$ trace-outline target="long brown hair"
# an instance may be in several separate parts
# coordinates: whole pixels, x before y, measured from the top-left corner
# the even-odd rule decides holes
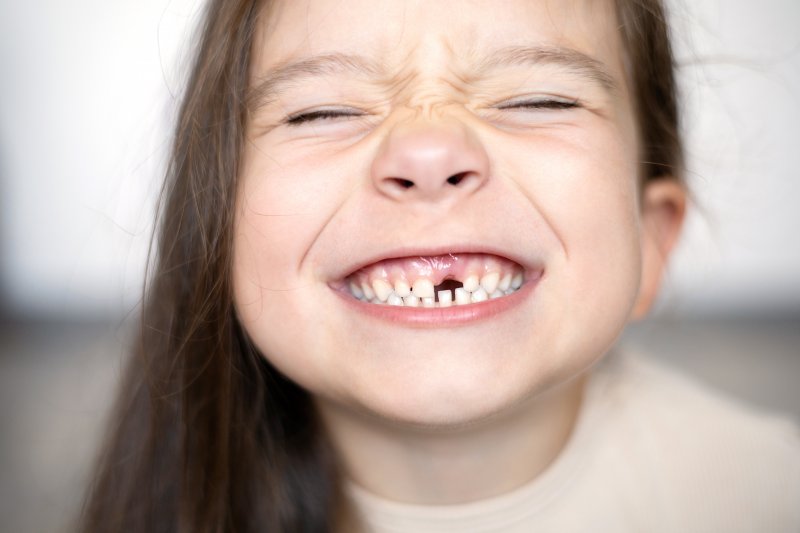
[[[312,532],[333,530],[343,508],[336,463],[307,393],[276,371],[249,343],[236,318],[232,301],[231,266],[234,201],[247,120],[246,101],[253,36],[265,2],[256,0],[212,0],[208,3],[193,66],[180,112],[162,199],[155,267],[146,292],[141,327],[82,515],[81,531],[141,533],[176,532]],[[621,35],[630,60],[630,75],[641,134],[643,180],[681,176],[682,160],[672,56],[665,16],[661,0],[617,0]]]

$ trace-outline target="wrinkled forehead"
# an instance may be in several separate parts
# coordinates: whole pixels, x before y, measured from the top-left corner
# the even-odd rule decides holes
[[[252,74],[256,76],[270,69],[306,58],[337,54],[341,57],[357,57],[372,68],[388,73],[410,70],[435,72],[445,66],[468,77],[475,69],[485,68],[495,51],[529,47],[562,51],[584,65],[595,62],[599,72],[625,85],[624,62],[613,2],[609,0],[278,0],[266,3],[254,41]]]

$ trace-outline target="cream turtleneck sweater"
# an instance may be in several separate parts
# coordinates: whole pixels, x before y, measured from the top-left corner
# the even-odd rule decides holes
[[[483,501],[447,506],[419,506],[387,501],[350,484],[347,490],[368,531],[375,533],[400,533],[457,532],[461,533],[574,532],[726,532],[800,532],[800,434],[796,425],[786,420],[757,413],[641,357],[612,355],[595,368],[589,381],[578,421],[567,445],[543,474],[509,494]]]

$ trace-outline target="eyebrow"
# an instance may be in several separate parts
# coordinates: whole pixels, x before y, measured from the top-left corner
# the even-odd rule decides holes
[[[563,67],[611,92],[616,91],[618,87],[615,78],[605,64],[587,54],[572,48],[549,45],[535,45],[531,46],[513,46],[501,48],[490,52],[482,57],[478,61],[480,73],[499,67],[549,64]]]
[[[327,76],[349,74],[378,74],[383,71],[376,63],[363,56],[336,53],[320,55],[282,64],[270,70],[258,79],[255,85],[249,89],[246,99],[247,108],[253,111],[273,100],[285,87],[298,83],[307,78],[318,76]]]
[[[309,57],[285,63],[271,69],[257,79],[255,84],[249,89],[246,98],[246,105],[252,112],[272,101],[287,87],[301,82],[305,79],[320,76],[331,76],[351,74],[364,74],[385,77],[385,70],[379,63],[364,56],[336,53],[331,53]],[[504,67],[548,64],[561,66],[611,92],[617,90],[617,82],[604,63],[580,51],[567,47],[547,45],[534,45],[532,46],[511,46],[493,50],[483,55],[473,54],[474,72],[469,78],[478,79],[490,70]]]

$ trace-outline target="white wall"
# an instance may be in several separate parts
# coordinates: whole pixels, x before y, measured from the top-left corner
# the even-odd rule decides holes
[[[170,95],[180,86],[178,53],[199,2],[153,0],[33,0],[0,3],[0,194],[0,286],[7,305],[28,314],[99,316],[133,306],[138,299],[151,227],[153,200],[156,196],[169,139],[169,123],[175,104]]]
[[[6,304],[24,313],[64,316],[96,316],[132,308],[138,299],[152,215],[152,200],[157,193],[175,100],[170,97],[180,86],[179,51],[199,10],[199,2],[188,0],[34,0],[0,3],[0,289]],[[734,313],[800,309],[800,208],[800,175],[800,2],[793,0],[734,2],[727,0],[683,1],[675,11],[686,96],[691,182],[704,211],[691,217],[667,286],[663,307],[672,312]]]
[[[800,311],[800,208],[800,31],[800,3],[795,0],[765,0],[758,2],[735,2],[728,0],[677,0],[674,12],[686,105],[686,132],[690,170],[689,180],[699,203],[687,224],[687,230],[675,260],[672,275],[667,284],[666,307],[680,311],[723,313]]]

